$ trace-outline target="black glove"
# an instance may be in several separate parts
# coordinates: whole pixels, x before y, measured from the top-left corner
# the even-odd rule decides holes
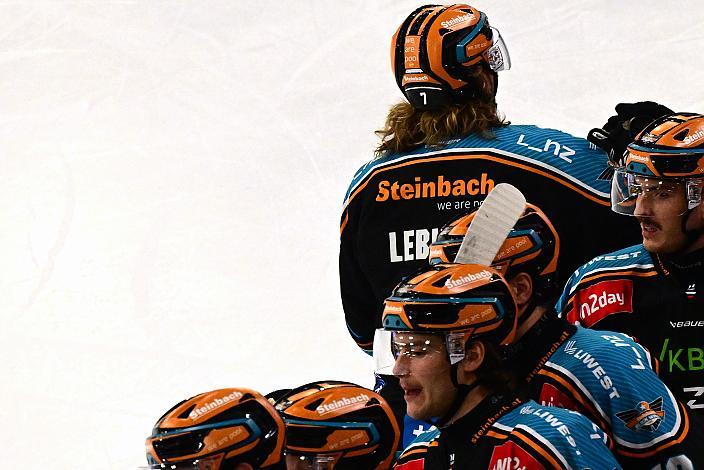
[[[635,103],[619,103],[615,108],[617,115],[610,117],[603,128],[595,128],[588,132],[587,140],[607,152],[610,164],[614,167],[622,166],[623,158],[626,148],[645,127],[656,119],[673,113],[673,111],[665,106],[651,101],[646,101]]]

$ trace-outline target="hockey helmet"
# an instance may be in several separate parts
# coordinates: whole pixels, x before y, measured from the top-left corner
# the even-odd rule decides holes
[[[466,4],[456,4],[451,6],[431,5],[422,6],[410,14],[396,31],[391,41],[391,61],[397,84],[413,107],[420,110],[434,110],[450,104],[465,102],[480,93],[473,74],[478,66],[483,66],[493,73],[510,68],[510,57],[498,30],[490,26],[486,14]]]
[[[326,469],[390,469],[400,437],[399,427],[393,412],[385,400],[378,393],[351,383],[338,381],[321,381],[307,384],[292,390],[278,400],[275,405],[286,425],[286,450],[287,468]]]
[[[536,205],[526,203],[526,209],[509,233],[491,265],[495,269],[503,274],[505,278],[509,279],[519,272],[526,272],[533,278],[535,295],[550,295],[555,289],[555,278],[560,248],[560,237],[548,217]],[[466,233],[477,212],[477,210],[445,225],[430,247],[429,261],[431,265],[439,263],[453,263]]]
[[[636,198],[640,195],[662,195],[668,193],[681,192],[685,199],[681,215],[701,204],[704,181],[704,115],[691,113],[676,113],[657,119],[646,127],[627,148],[623,167],[616,169],[612,182],[611,201],[613,210],[619,214],[634,215]]]
[[[396,358],[402,354],[413,355],[424,348],[424,344],[413,344],[411,333],[436,333],[443,336],[450,364],[454,365],[465,357],[465,345],[472,340],[483,340],[498,346],[511,344],[514,340],[517,322],[517,306],[510,287],[502,275],[493,268],[474,264],[436,264],[401,282],[386,301],[382,317],[382,328],[375,333],[374,352],[377,373],[386,374],[391,373]]]
[[[146,440],[147,459],[150,469],[230,470],[240,463],[247,463],[256,468],[283,469],[284,424],[272,405],[258,392],[244,388],[227,388],[200,394],[179,403],[164,414],[155,424],[152,434]]]

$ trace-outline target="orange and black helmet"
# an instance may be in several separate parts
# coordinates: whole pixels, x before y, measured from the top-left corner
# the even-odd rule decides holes
[[[493,268],[474,264],[436,264],[401,282],[386,301],[382,317],[383,330],[410,331],[430,333],[461,333],[458,343],[458,353],[463,354],[465,344],[470,340],[481,339],[496,345],[508,345],[514,341],[517,321],[517,306],[510,287],[502,275]]]
[[[465,4],[447,6],[431,5],[422,6],[410,14],[396,31],[391,41],[391,61],[397,84],[414,108],[422,110],[438,109],[449,104],[464,102],[480,93],[473,75],[477,67],[485,67],[491,74],[511,67],[508,53],[499,32],[490,26],[485,13]]]
[[[244,388],[229,388],[203,393],[181,402],[169,410],[157,421],[151,434],[146,441],[147,460],[151,469],[231,470],[241,463],[248,463],[255,468],[284,469],[283,450],[285,435],[284,423],[272,405],[258,392]]]
[[[613,211],[627,215],[634,215],[636,198],[643,193],[669,191],[683,185],[687,205],[683,214],[701,204],[704,184],[704,115],[691,113],[675,113],[655,120],[645,128],[627,148],[624,158],[624,166],[615,170],[612,180],[611,202]]]
[[[677,113],[659,118],[646,127],[627,148],[627,152],[625,156],[625,168],[630,173],[661,178],[691,178],[704,177],[704,115],[691,113]]]
[[[527,273],[533,278],[535,294],[548,297],[556,291],[555,278],[560,248],[560,237],[548,217],[536,205],[526,203],[526,209],[509,233],[491,265],[508,279],[521,272]],[[470,224],[476,215],[475,211],[451,222],[441,229],[436,240],[430,245],[429,264],[453,262]]]
[[[288,468],[296,467],[297,460],[301,461],[300,468],[369,469],[390,469],[400,437],[399,427],[393,412],[385,400],[378,394],[368,389],[351,383],[338,381],[321,381],[307,384],[292,390],[278,400],[275,406],[286,424],[286,452]]]

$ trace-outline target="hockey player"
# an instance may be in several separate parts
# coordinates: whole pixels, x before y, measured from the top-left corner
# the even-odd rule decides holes
[[[516,223],[491,265],[505,276],[514,293],[518,307],[518,325],[515,343],[504,351],[506,364],[517,376],[525,395],[543,405],[553,405],[578,411],[597,424],[613,438],[615,455],[624,468],[697,468],[704,465],[704,450],[699,443],[704,442],[704,423],[700,416],[692,416],[663,383],[651,367],[649,353],[625,334],[577,327],[558,317],[554,309],[554,301],[559,292],[554,276],[560,253],[560,239],[550,221],[538,207],[528,204],[524,213]],[[430,248],[430,263],[453,261],[469,225],[476,216],[474,212],[447,225]]]
[[[384,299],[403,276],[413,273],[427,263],[428,247],[444,224],[479,205],[494,185],[503,182],[512,183],[547,213],[562,236],[565,255],[562,261],[566,274],[607,247],[617,247],[638,241],[637,230],[609,210],[609,181],[598,178],[608,167],[606,155],[583,139],[555,130],[526,125],[510,125],[499,115],[495,98],[498,84],[498,73],[510,67],[509,55],[499,32],[490,26],[486,14],[470,6],[460,4],[448,6],[423,6],[410,13],[391,40],[392,67],[396,81],[406,99],[389,110],[376,157],[356,172],[346,194],[342,216],[339,264],[342,302],[349,332],[361,349],[370,352],[375,328],[379,326]]]
[[[385,400],[375,392],[351,383],[336,381],[322,381],[310,383],[292,390],[280,397],[275,405],[286,425],[286,445],[285,450],[286,462],[288,470],[376,469],[383,470],[391,467],[400,436],[395,416]]]
[[[199,394],[174,406],[157,421],[151,434],[146,441],[147,460],[151,469],[204,470],[223,470],[284,469],[283,450],[285,436],[284,423],[272,405],[258,392],[244,388],[227,388]]]
[[[558,408],[542,406],[533,401],[523,401],[510,392],[511,377],[506,372],[499,355],[499,346],[511,344],[515,335],[517,308],[509,285],[497,271],[480,265],[438,264],[400,284],[386,301],[383,316],[383,328],[375,339],[374,354],[379,371],[390,369],[400,380],[409,415],[417,419],[436,419],[438,427],[422,434],[404,450],[394,468],[401,469],[469,469],[522,468],[538,469],[593,468],[603,469],[620,468],[609,450],[609,438],[598,427],[579,413]]]
[[[704,178],[704,115],[677,113],[657,120],[648,126],[629,147],[624,157],[624,166],[614,173],[612,196],[612,209],[619,213],[633,216],[641,226],[642,243],[594,258],[576,270],[569,280],[556,307],[570,322],[593,328],[623,332],[634,337],[651,351],[660,362],[660,376],[690,409],[704,415],[704,292],[704,233],[700,223],[704,210],[701,201]]]

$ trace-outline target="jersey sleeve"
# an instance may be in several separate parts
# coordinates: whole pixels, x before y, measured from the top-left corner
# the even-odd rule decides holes
[[[559,297],[555,305],[555,310],[561,318],[566,318],[569,316],[567,314],[570,307],[571,295],[575,287],[579,281],[579,270],[577,270],[569,277],[563,289],[563,291]]]
[[[551,374],[561,378],[562,382],[572,384],[573,394],[594,416],[593,421],[601,423],[614,440],[614,452],[625,467],[652,468],[673,456],[682,455],[702,465],[701,458],[693,442],[703,442],[701,435],[701,424],[694,430],[691,417],[651,367],[651,358],[649,352],[627,335],[614,332],[580,329],[545,365]]]
[[[341,218],[340,235],[339,268],[341,299],[348,331],[355,342],[366,353],[372,355],[374,333],[376,326],[375,319],[380,316],[381,307],[377,303],[375,294],[368,280],[359,263],[361,257],[358,251],[357,234],[359,223],[357,204],[350,204],[349,190]]]
[[[401,453],[396,460],[393,468],[396,470],[421,470],[425,468],[429,449],[433,443],[439,436],[439,432],[436,427],[430,430],[422,433],[409,445]]]
[[[520,462],[521,468],[531,469],[621,469],[620,465],[610,450],[611,439],[601,429],[579,413],[551,407],[541,408],[528,405],[520,412],[533,414],[514,426],[504,444],[495,447],[490,465],[506,461],[507,456],[512,462]]]

